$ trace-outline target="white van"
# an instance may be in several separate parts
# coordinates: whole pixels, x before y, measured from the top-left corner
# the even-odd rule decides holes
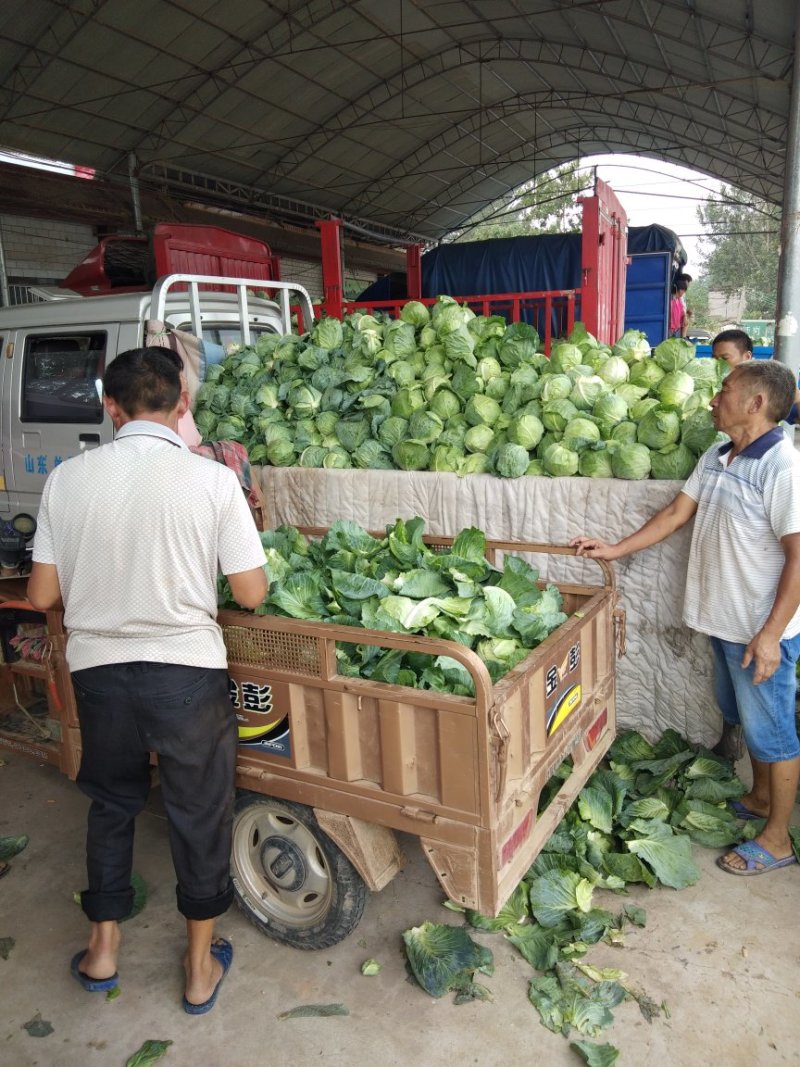
[[[292,333],[290,298],[297,302],[305,330],[314,322],[309,293],[295,283],[173,273],[159,280],[152,292],[131,292],[105,296],[81,296],[60,290],[42,291],[44,302],[0,309],[0,522],[12,522],[21,513],[35,518],[47,474],[67,458],[111,440],[114,431],[101,403],[101,381],[104,370],[117,353],[145,345],[145,324],[153,319],[201,337],[210,363],[219,360],[230,343],[251,343],[261,332]],[[255,298],[253,290],[263,291],[266,284],[276,299]]]

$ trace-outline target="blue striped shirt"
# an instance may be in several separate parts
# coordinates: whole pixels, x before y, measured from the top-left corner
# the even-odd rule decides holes
[[[785,560],[780,538],[800,531],[800,456],[780,426],[759,437],[729,463],[728,459],[733,443],[715,444],[700,458],[682,491],[697,503],[688,569],[683,620],[693,629],[729,641],[748,644],[763,625],[772,609]],[[785,628],[784,639],[800,633],[800,608]]]

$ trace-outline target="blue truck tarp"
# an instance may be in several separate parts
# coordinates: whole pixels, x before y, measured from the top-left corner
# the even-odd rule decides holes
[[[442,294],[461,296],[481,294],[544,291],[579,288],[581,283],[581,234],[534,235],[441,245],[422,255],[422,296],[433,297]],[[630,228],[628,234],[628,254],[635,256],[646,253],[670,252],[679,266],[686,263],[686,255],[679,238],[670,229],[657,225]],[[393,273],[376,281],[358,297],[358,301],[404,299],[407,294],[404,273]]]

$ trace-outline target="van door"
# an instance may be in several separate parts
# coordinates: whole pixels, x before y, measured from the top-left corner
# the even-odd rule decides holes
[[[11,369],[11,385],[8,395],[9,411],[11,483],[9,487],[12,510],[36,512],[46,477],[54,467],[74,455],[112,440],[113,427],[103,408],[98,387],[108,360],[116,353],[118,326],[105,324],[97,327],[85,326],[16,331]]]
[[[8,490],[10,479],[10,439],[8,419],[0,414],[0,519],[10,518],[10,507]],[[10,360],[5,359],[6,339],[5,334],[0,334],[0,413],[4,413],[8,410],[6,396],[10,384],[11,370]]]

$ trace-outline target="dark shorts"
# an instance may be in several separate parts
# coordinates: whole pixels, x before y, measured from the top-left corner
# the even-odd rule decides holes
[[[82,895],[82,907],[92,922],[125,918],[132,906],[131,876],[135,818],[145,805],[151,784],[150,752],[156,753],[177,886],[178,909],[188,919],[209,919],[228,909],[233,894],[229,871],[237,741],[236,721],[228,690],[228,676],[225,670],[146,662],[128,662],[72,672],[82,739],[82,760],[76,783],[91,800],[87,837],[88,888]]]

